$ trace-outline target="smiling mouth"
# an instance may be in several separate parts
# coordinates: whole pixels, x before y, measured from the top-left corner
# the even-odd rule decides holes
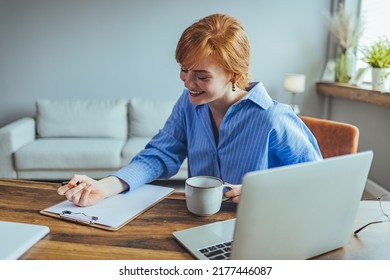
[[[204,93],[204,91],[199,91],[201,92],[195,91],[193,91],[189,90],[190,95],[195,97],[200,95]]]

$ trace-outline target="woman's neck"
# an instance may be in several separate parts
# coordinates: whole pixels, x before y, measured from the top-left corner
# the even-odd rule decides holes
[[[247,92],[243,90],[240,90],[236,92],[229,92],[231,93],[225,95],[222,99],[216,100],[208,104],[210,111],[212,120],[217,129],[219,129],[220,123],[222,122],[223,118],[228,110],[230,106],[234,104],[240,100],[245,96]]]

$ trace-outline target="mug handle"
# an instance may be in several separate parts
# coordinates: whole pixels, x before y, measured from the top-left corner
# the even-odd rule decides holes
[[[233,189],[232,187],[227,185],[223,185],[222,201],[226,201],[232,198],[228,197],[226,197],[224,196],[225,192],[229,191]]]

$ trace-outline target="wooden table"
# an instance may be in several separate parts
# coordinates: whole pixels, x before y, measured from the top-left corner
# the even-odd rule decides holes
[[[151,259],[193,259],[192,255],[174,240],[171,232],[195,226],[236,217],[235,216],[236,205],[230,202],[225,202],[218,214],[208,217],[200,217],[193,215],[187,211],[183,193],[175,193],[156,205],[116,232],[112,232],[54,218],[40,214],[39,211],[62,201],[64,197],[59,196],[56,191],[60,184],[4,179],[0,179],[0,220],[46,225],[50,228],[50,233],[23,255],[20,259],[102,259],[106,260],[113,259],[136,259],[140,260]]]
[[[173,239],[172,232],[217,221],[235,218],[236,205],[230,202],[224,202],[220,212],[210,217],[199,217],[191,214],[187,211],[183,193],[174,193],[116,232],[111,232],[42,215],[38,212],[64,199],[55,192],[60,184],[6,179],[0,179],[0,220],[46,225],[50,228],[50,233],[23,255],[20,259],[78,259],[102,259],[106,260],[113,259],[121,260],[128,259],[144,260],[149,259],[164,259],[173,260],[194,258],[180,245]],[[321,255],[316,259],[390,259],[390,223],[385,223],[370,226],[361,232],[358,237],[353,237],[350,243],[343,248]],[[378,201],[362,202],[356,224],[356,228],[369,221],[383,218],[380,214]]]

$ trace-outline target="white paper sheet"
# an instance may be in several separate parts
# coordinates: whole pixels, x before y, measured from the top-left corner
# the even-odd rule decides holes
[[[73,213],[68,216],[88,220],[93,216],[97,217],[95,223],[112,228],[117,228],[126,222],[132,219],[145,210],[152,206],[157,202],[175,190],[173,188],[151,185],[145,185],[135,190],[119,194],[108,198],[95,205],[87,207],[83,207],[75,206],[71,201],[65,201],[43,210],[44,211],[54,213],[61,215],[65,211],[70,211]]]

